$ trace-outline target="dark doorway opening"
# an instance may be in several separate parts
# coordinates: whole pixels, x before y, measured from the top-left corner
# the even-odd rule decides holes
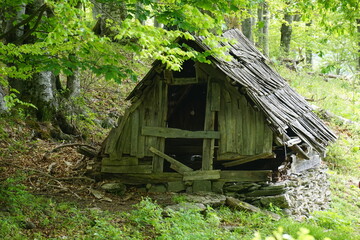
[[[207,84],[194,84],[192,85],[170,85],[168,89],[168,128],[175,128],[192,131],[204,131],[205,112],[206,104]],[[193,169],[198,171],[201,167],[203,139],[168,138],[165,142],[165,153],[173,157]],[[169,165],[165,164],[164,167],[164,171],[172,171]]]

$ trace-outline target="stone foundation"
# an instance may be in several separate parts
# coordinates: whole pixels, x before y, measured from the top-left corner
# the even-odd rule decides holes
[[[330,198],[330,194],[328,178],[325,167],[319,166],[319,167],[311,169],[298,173],[291,173],[285,181],[274,183],[227,183],[224,187],[224,194],[235,197],[239,199],[261,207],[269,207],[270,204],[282,208],[286,214],[292,215],[298,217],[307,217],[311,212],[324,210],[329,207]]]

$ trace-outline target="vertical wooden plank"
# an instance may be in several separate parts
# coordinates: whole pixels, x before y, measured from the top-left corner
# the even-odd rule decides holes
[[[208,79],[207,90],[206,104],[205,115],[204,130],[214,130],[215,118],[215,112],[211,111],[212,88],[212,83],[211,79]],[[213,168],[214,145],[215,141],[214,139],[204,139],[203,142],[202,164],[202,170],[212,170]]]
[[[247,155],[254,155],[255,153],[255,142],[257,130],[256,127],[256,120],[254,110],[249,102],[248,103],[248,115],[249,113],[248,119],[249,123],[248,140],[248,150]]]
[[[226,152],[234,152],[234,138],[233,140],[234,135],[233,132],[235,131],[234,126],[234,118],[232,110],[232,103],[230,93],[226,90],[225,89],[224,96],[225,105],[225,109],[226,135]]]
[[[262,152],[272,152],[273,133],[271,129],[266,125],[265,124],[265,117],[264,119],[264,133],[263,148]]]
[[[154,126],[154,110],[155,112],[154,106],[156,106],[157,102],[156,104],[154,97],[156,93],[157,89],[156,86],[152,86],[151,89],[151,90],[146,97],[146,99],[144,101],[144,126]],[[154,140],[155,138],[150,136],[146,136],[145,139],[145,155],[148,156],[153,156],[153,154],[149,151],[149,147],[153,146],[154,148]]]
[[[138,146],[137,157],[139,158],[143,158],[145,155],[145,135],[144,137],[141,133],[141,129],[144,125],[144,107],[143,105],[139,107],[139,135]]]
[[[236,129],[237,147],[237,153],[241,153],[242,152],[244,147],[243,130],[243,119],[242,115],[244,114],[244,110],[246,101],[245,97],[241,95],[239,95],[236,100],[237,102],[238,107],[236,117],[237,125]]]
[[[219,126],[218,128],[220,132],[219,149],[218,153],[219,155],[225,153],[227,148],[227,144],[226,127],[226,108],[225,95],[225,91],[222,83],[220,86],[221,86],[221,90],[220,110],[218,116],[218,122]]]
[[[132,113],[131,120],[131,146],[130,155],[135,156],[137,156],[138,150],[139,131],[139,110],[137,109]]]
[[[212,92],[211,107],[211,111],[219,111],[220,109],[220,86],[218,82],[212,82],[211,85]]]
[[[250,132],[251,127],[249,106],[245,98],[244,106],[242,114],[242,119],[243,123],[242,128],[243,148],[241,150],[240,154],[243,155],[249,155],[249,148],[250,144],[249,143],[251,135]]]
[[[131,148],[131,132],[132,124],[130,120],[131,118],[130,116],[127,120],[127,121],[124,128],[124,135],[123,133],[120,142],[121,140],[121,146],[120,151],[125,154],[130,154]]]
[[[166,85],[163,81],[162,79],[157,79],[156,90],[157,88],[157,93],[155,96],[155,101],[157,108],[154,113],[154,126],[158,126],[162,127],[165,125],[164,118],[166,118],[167,108],[167,96]],[[158,173],[163,172],[164,159],[157,155],[153,155],[153,171],[154,173]],[[158,138],[153,138],[155,139],[153,147],[157,148],[158,149],[162,152],[164,152],[165,144],[165,138],[156,137]],[[165,96],[166,93],[166,98]]]
[[[255,153],[253,154],[257,155],[263,153],[263,150],[265,138],[264,125],[263,116],[262,112],[256,111],[255,114],[256,121],[255,132],[256,137],[255,140]]]

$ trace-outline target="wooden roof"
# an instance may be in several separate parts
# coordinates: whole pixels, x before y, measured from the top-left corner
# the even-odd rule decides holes
[[[302,96],[295,92],[283,78],[266,64],[266,57],[259,51],[255,47],[238,29],[232,29],[225,32],[223,36],[229,39],[236,40],[221,44],[229,47],[228,53],[233,57],[231,61],[227,61],[213,56],[211,60],[217,67],[233,81],[241,85],[248,97],[263,111],[267,118],[269,125],[277,135],[282,137],[286,142],[288,136],[289,128],[302,140],[321,153],[325,152],[326,146],[331,142],[336,140],[336,136],[312,111],[311,107]],[[134,97],[147,86],[146,80],[150,80],[156,73],[156,69],[159,65],[158,61],[129,96],[128,100]],[[203,41],[205,37],[195,37],[195,42],[205,51],[210,49]]]

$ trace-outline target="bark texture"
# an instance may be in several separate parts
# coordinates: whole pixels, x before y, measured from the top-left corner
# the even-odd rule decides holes
[[[251,17],[244,19],[241,24],[241,28],[244,35],[252,42],[254,42],[253,33],[253,31],[254,19]],[[249,15],[251,16],[252,13],[250,7],[248,10]]]
[[[58,106],[58,102],[56,98],[56,79],[54,74],[50,71],[44,71],[35,75],[32,80],[31,98],[32,102],[38,109],[36,114],[38,119],[42,121],[48,121],[53,120],[53,117],[57,110]]]
[[[66,97],[69,98],[75,98],[79,96],[80,94],[81,85],[80,78],[80,74],[78,70],[74,70],[76,71],[73,71],[73,75],[71,75],[67,76],[67,81],[66,85],[67,91]]]
[[[268,6],[267,2],[264,2],[258,5],[258,23],[259,21],[258,33],[259,37],[258,38],[258,45],[262,50],[263,54],[268,57],[269,55],[269,14]]]
[[[3,88],[1,84],[0,85],[0,114],[1,114],[7,111],[7,107],[6,106],[4,96],[5,98],[5,93]]]
[[[281,49],[287,56],[290,51],[290,45],[292,33],[292,29],[293,15],[292,15],[289,13],[285,13],[284,18],[284,22],[281,27],[281,34],[280,45]]]

